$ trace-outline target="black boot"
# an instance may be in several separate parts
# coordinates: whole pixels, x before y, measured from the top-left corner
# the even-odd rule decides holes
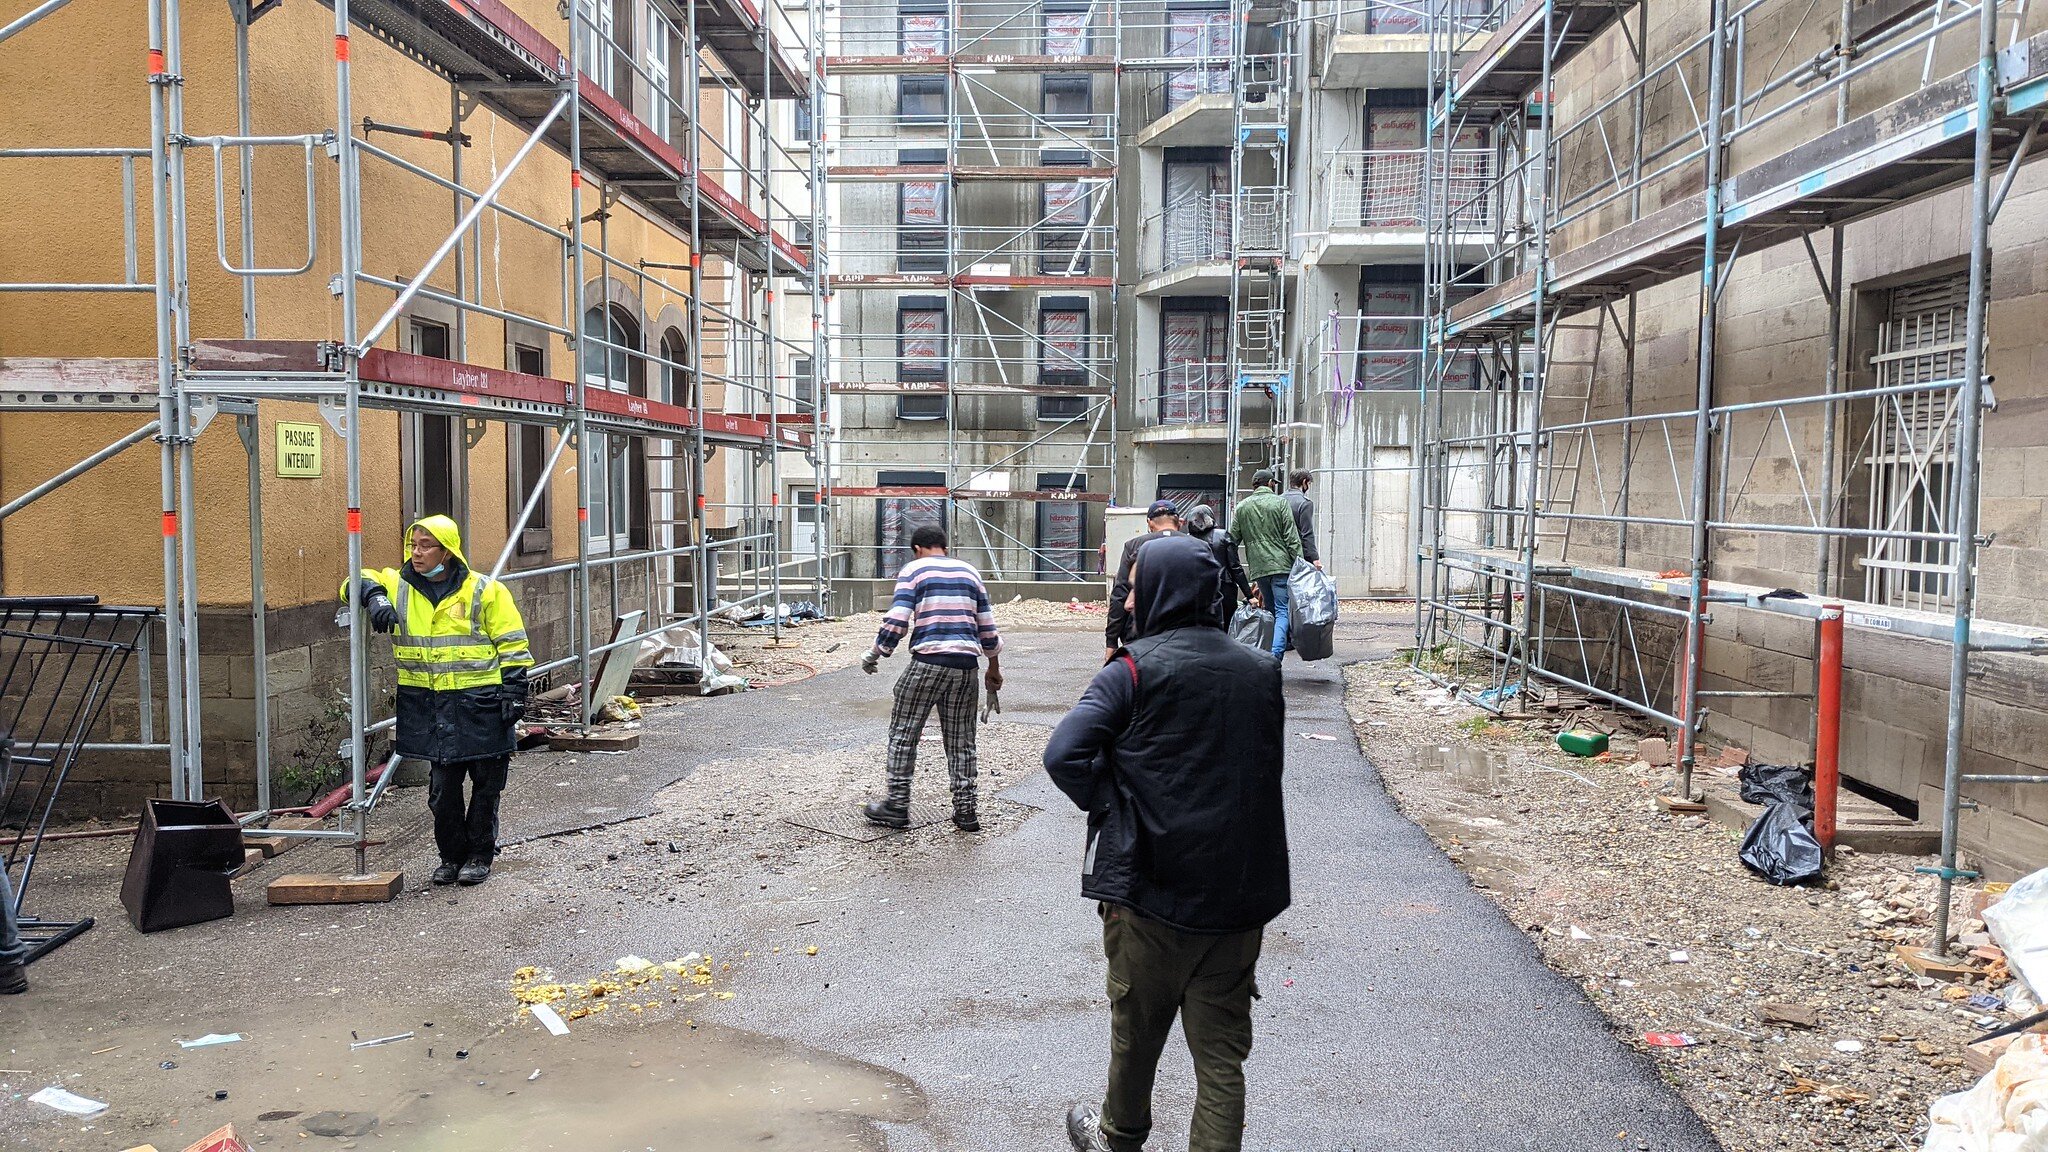
[[[863,814],[868,821],[881,826],[898,829],[907,829],[910,823],[907,803],[884,799],[867,802],[863,807]]]
[[[486,881],[491,873],[491,864],[488,858],[473,859],[461,866],[457,874],[458,881],[464,885],[474,885]]]
[[[443,886],[454,883],[458,880],[459,866],[452,862],[442,861],[433,872],[431,876],[431,883],[438,886]]]
[[[0,964],[0,995],[9,995],[25,993],[28,989],[28,981],[26,977],[26,965],[19,963]]]
[[[964,801],[956,799],[952,819],[956,827],[965,832],[977,832],[981,829],[974,800],[970,798]]]

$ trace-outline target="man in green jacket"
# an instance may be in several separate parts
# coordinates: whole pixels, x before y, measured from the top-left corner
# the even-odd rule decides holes
[[[1253,476],[1254,493],[1237,506],[1229,531],[1240,547],[1246,573],[1257,586],[1261,600],[1274,615],[1274,629],[1270,652],[1278,660],[1286,650],[1289,631],[1289,574],[1301,551],[1301,538],[1288,503],[1275,492],[1275,478],[1272,470],[1260,470]]]

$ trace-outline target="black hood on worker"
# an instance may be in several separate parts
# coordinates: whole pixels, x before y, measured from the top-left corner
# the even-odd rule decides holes
[[[1213,551],[1205,542],[1181,535],[1169,535],[1148,542],[1139,549],[1135,563],[1134,583],[1136,632],[1142,638],[1178,628],[1197,626],[1215,627],[1214,609],[1221,590],[1222,568]]]

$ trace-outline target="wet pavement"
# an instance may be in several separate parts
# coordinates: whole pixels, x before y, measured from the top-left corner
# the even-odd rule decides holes
[[[410,891],[389,906],[270,909],[261,902],[265,876],[339,866],[335,853],[300,848],[240,884],[235,918],[142,938],[127,926],[115,898],[123,852],[104,842],[72,842],[49,853],[37,896],[55,911],[99,914],[102,925],[35,967],[32,994],[0,1003],[0,1147],[122,1149],[146,1139],[171,1152],[228,1120],[278,1146],[341,1148],[349,1138],[299,1135],[302,1116],[327,1109],[376,1112],[381,1126],[358,1146],[391,1149],[722,1149],[743,1147],[1059,1150],[1066,1103],[1099,1093],[1108,1039],[1098,920],[1077,892],[1083,821],[1040,773],[1009,772],[988,831],[971,837],[942,826],[866,844],[783,825],[779,816],[814,804],[804,776],[834,770],[877,786],[890,678],[848,669],[780,689],[684,703],[651,712],[639,752],[621,756],[522,756],[507,800],[501,873],[481,889]],[[1343,716],[1340,661],[1392,649],[1401,628],[1344,622],[1337,661],[1287,666],[1294,907],[1271,926],[1262,964],[1246,1147],[1259,1150],[1714,1149],[1714,1142],[1645,1060],[1621,1046],[1576,986],[1545,969],[1530,941],[1392,807]],[[700,949],[721,957],[720,1000],[682,998],[577,1021],[558,1039],[517,1013],[507,979],[526,964],[585,980],[633,953],[659,961]],[[1001,722],[983,737],[991,756],[1026,763],[1100,660],[1099,635],[1078,629],[1010,636]],[[433,855],[414,793],[397,793],[372,861],[422,882]],[[1161,1071],[1153,1148],[1183,1147],[1193,1091],[1186,1050],[1173,1043]],[[49,1082],[114,1106],[86,1121],[59,1117],[24,1097]],[[185,1052],[174,1039],[240,1030],[242,1044]],[[925,744],[919,788],[943,787],[939,746]],[[348,1041],[409,1030],[414,1039],[351,1053]]]

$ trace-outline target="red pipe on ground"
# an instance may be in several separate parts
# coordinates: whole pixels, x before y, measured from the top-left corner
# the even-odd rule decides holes
[[[307,816],[316,819],[323,819],[332,813],[351,798],[354,786],[350,783],[341,786],[307,810]],[[366,774],[366,785],[374,786],[391,765],[387,763],[370,769]]]
[[[1814,833],[1824,853],[1831,856],[1834,850],[1837,829],[1844,611],[1841,605],[1822,605],[1820,618],[1816,670],[1815,800]]]

